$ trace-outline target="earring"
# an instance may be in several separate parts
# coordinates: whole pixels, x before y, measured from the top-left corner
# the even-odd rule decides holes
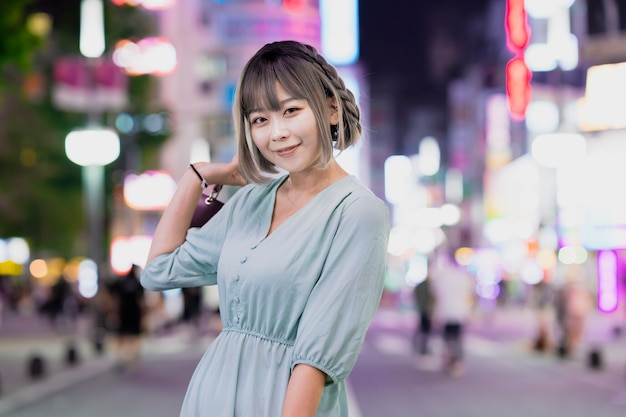
[[[333,141],[337,141],[338,140],[339,134],[338,125],[331,125],[331,136]]]

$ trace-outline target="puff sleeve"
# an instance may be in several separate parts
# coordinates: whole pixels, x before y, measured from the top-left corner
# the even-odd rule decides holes
[[[335,383],[341,381],[347,377],[356,362],[370,322],[379,304],[383,289],[389,228],[388,211],[386,205],[373,195],[359,197],[345,205],[321,274],[310,295],[300,320],[295,343],[291,369],[300,363],[307,364],[321,370]]]

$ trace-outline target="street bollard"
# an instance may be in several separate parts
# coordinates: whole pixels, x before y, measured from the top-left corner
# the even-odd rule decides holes
[[[46,367],[46,363],[44,359],[41,355],[37,354],[32,354],[27,361],[27,374],[30,379],[35,380],[41,379],[45,376],[47,371]]]
[[[587,363],[590,369],[599,370],[603,368],[603,359],[601,349],[598,347],[593,347],[588,354]]]
[[[105,345],[106,329],[102,327],[99,327],[94,330],[93,335],[93,346],[95,353],[99,356],[103,355],[105,350]]]
[[[65,359],[66,365],[71,366],[77,365],[80,361],[78,350],[74,342],[70,341],[67,345],[66,350],[66,357]]]

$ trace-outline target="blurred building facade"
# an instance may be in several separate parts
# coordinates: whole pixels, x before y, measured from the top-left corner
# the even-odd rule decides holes
[[[321,2],[314,0],[259,0],[213,1],[190,0],[173,2],[171,6],[160,12],[161,33],[176,46],[178,66],[175,72],[162,78],[160,96],[174,116],[174,133],[162,151],[162,166],[176,178],[180,177],[190,161],[199,160],[229,161],[236,152],[231,110],[238,77],[246,61],[263,45],[273,41],[291,39],[310,44],[326,55],[322,41],[323,22],[320,13]],[[364,88],[359,64],[339,65],[332,60],[350,88],[358,98]],[[360,155],[349,162],[364,181],[368,182],[368,151],[366,147],[359,150]],[[363,117],[367,119],[367,103],[362,103]],[[349,2],[358,7],[358,2]]]
[[[390,156],[405,155],[420,174],[409,179],[420,187],[411,188],[411,205],[403,208],[391,204],[394,221],[407,222],[412,226],[409,248],[401,248],[391,263],[399,282],[415,284],[424,268],[424,261],[445,238],[451,247],[463,247],[467,266],[478,276],[486,277],[478,289],[486,298],[497,299],[501,280],[511,280],[522,291],[542,280],[558,278],[564,268],[576,268],[587,277],[591,291],[602,287],[623,299],[625,270],[621,248],[626,247],[626,204],[618,193],[622,154],[626,151],[621,137],[626,124],[614,110],[621,108],[620,67],[603,67],[626,59],[626,11],[618,0],[484,0],[460,7],[434,6],[420,20],[426,22],[419,38],[405,43],[405,53],[419,55],[425,63],[419,73],[398,77],[380,77],[358,62],[336,66],[361,103],[365,128],[363,144],[354,155],[342,154],[344,165],[383,198],[387,191],[384,166]],[[231,112],[236,83],[244,63],[264,43],[282,39],[295,39],[313,45],[324,54],[322,5],[333,1],[303,0],[173,0],[157,12],[160,34],[176,49],[176,70],[159,76],[159,99],[170,114],[172,134],[160,152],[160,167],[177,180],[190,162],[202,160],[229,161],[236,152]],[[542,143],[560,155],[570,155],[582,142],[586,159],[573,170],[547,164],[533,150]],[[441,159],[440,168],[426,175],[419,157],[424,155],[423,145],[434,139]],[[604,282],[596,262],[601,251],[615,253],[614,277]],[[445,209],[458,209],[458,220],[445,223],[438,218],[427,224],[436,208],[439,218]],[[557,55],[548,53],[555,43],[563,46]],[[509,28],[512,9],[519,25]],[[424,48],[415,50],[413,41],[423,42]],[[520,84],[513,85],[510,78],[518,74]]]
[[[343,37],[335,35],[332,44],[324,43],[325,33],[335,31],[340,27],[358,27],[358,0],[340,2],[311,0],[180,0],[163,2],[163,6],[153,11],[159,22],[159,38],[172,45],[176,52],[176,65],[174,69],[158,76],[158,99],[167,110],[171,134],[159,153],[158,170],[127,175],[124,185],[124,200],[113,222],[113,241],[110,249],[113,268],[121,274],[132,263],[143,265],[151,235],[168,200],[154,201],[157,195],[173,192],[171,182],[181,177],[191,161],[230,161],[237,151],[232,118],[232,108],[235,91],[241,71],[249,58],[264,44],[280,40],[296,40],[312,45],[335,66],[347,85],[360,103],[364,125],[368,125],[369,105],[363,97],[367,90],[358,61],[358,31]],[[369,134],[366,129],[357,149],[343,152],[336,156],[345,169],[366,184],[371,182]],[[351,54],[344,55],[336,48],[344,44],[350,46],[350,36],[354,39]],[[180,294],[168,294],[165,300],[176,306]],[[227,187],[221,197],[226,198],[233,190]]]
[[[619,108],[624,82],[621,62],[626,59],[625,39],[626,18],[621,2],[588,0],[540,2],[532,1],[494,0],[489,5],[483,36],[492,51],[491,55],[468,66],[466,73],[449,85],[449,121],[447,133],[450,164],[472,180],[475,191],[470,197],[478,209],[467,224],[471,231],[471,245],[475,248],[489,248],[491,260],[482,264],[488,281],[513,280],[522,293],[537,282],[547,281],[558,285],[575,274],[597,298],[599,310],[610,312],[624,310],[626,266],[624,252],[624,199],[619,191],[619,179],[622,175],[624,118],[611,109]],[[519,7],[519,29],[527,36],[518,47],[501,41],[515,36],[507,21],[515,7]],[[513,85],[509,65],[518,58],[528,70],[527,86]],[[521,113],[513,113],[513,92],[523,87],[528,89],[528,98]]]
[[[405,155],[419,164],[420,144],[427,138],[435,138],[441,149],[441,171],[432,177],[412,172],[412,181],[419,184],[422,209],[436,209],[449,204],[458,205],[461,214],[459,222],[452,226],[429,226],[445,232],[445,244],[462,249],[460,258],[477,277],[477,291],[486,304],[505,295],[526,301],[539,281],[558,285],[575,275],[597,299],[597,307],[622,321],[626,308],[626,236],[625,199],[620,192],[619,179],[623,177],[625,119],[615,109],[621,109],[625,77],[620,62],[626,60],[626,6],[615,0],[490,0],[470,12],[433,7],[425,40],[428,71],[421,75],[430,86],[403,90],[403,80],[372,79],[372,125],[380,156]],[[403,285],[411,285],[423,278],[424,266],[433,249],[408,240],[425,242],[413,232],[405,236],[406,245],[393,244],[391,268]],[[412,209],[413,216],[424,219],[427,212]],[[392,210],[399,214],[404,209],[392,204]],[[445,21],[460,22],[453,29]]]
[[[280,1],[210,1],[192,0],[174,2],[170,7],[162,11],[160,19],[162,35],[170,39],[176,48],[178,65],[176,71],[161,80],[161,98],[175,117],[174,134],[164,148],[162,166],[178,179],[190,160],[230,160],[235,152],[235,146],[231,112],[232,102],[239,74],[248,58],[263,44],[280,39],[297,39],[320,47],[320,23],[317,1],[294,2],[294,8],[290,9]]]

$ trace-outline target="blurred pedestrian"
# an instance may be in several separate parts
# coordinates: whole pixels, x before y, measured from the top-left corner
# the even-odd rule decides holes
[[[187,288],[182,288],[183,303],[182,322],[186,324],[189,329],[195,337],[201,329],[202,309],[202,287],[189,287]]]
[[[432,269],[432,290],[434,297],[434,318],[442,327],[442,335],[444,343],[443,362],[444,369],[453,376],[459,376],[464,373],[465,368],[464,361],[464,330],[473,305],[475,286],[473,276],[456,264],[453,255],[445,250],[440,250],[435,257],[435,264]]]
[[[141,338],[143,330],[145,305],[144,298],[144,289],[141,285],[138,278],[139,273],[137,266],[133,266],[127,274],[115,280],[110,284],[109,289],[112,296],[114,309],[116,318],[115,325],[116,344],[115,350],[117,365],[120,370],[124,370],[139,367],[141,356]]]
[[[50,323],[54,329],[64,332],[73,330],[80,310],[80,302],[71,284],[68,280],[65,275],[61,275],[54,284],[50,287],[48,296],[41,308],[41,312],[49,317]]]
[[[423,357],[432,354],[429,343],[432,330],[432,318],[434,299],[432,292],[430,276],[428,274],[424,280],[414,287],[414,299],[416,308],[418,315],[418,319],[416,329],[414,334],[413,349],[415,354]]]
[[[537,330],[533,346],[534,350],[538,352],[545,352],[549,347],[553,345],[552,339],[550,333],[550,324],[551,308],[554,304],[555,297],[554,295],[554,291],[550,283],[543,281],[536,284],[533,288],[534,296],[532,300],[535,308],[535,312],[537,319]]]
[[[275,417],[279,416],[346,417],[349,413],[345,382],[357,359],[368,327],[380,301],[383,288],[389,228],[387,205],[340,166],[333,154],[357,143],[361,132],[360,111],[354,97],[336,71],[314,48],[292,40],[266,44],[245,65],[235,94],[234,109],[238,153],[231,163],[199,163],[191,165],[179,182],[178,187],[155,232],[142,281],[151,291],[218,284],[223,329],[201,360],[189,385],[180,417],[233,416]],[[203,187],[206,183],[243,186],[208,223],[199,228],[189,226]]]
[[[110,288],[110,281],[106,280],[107,284],[102,286],[91,300],[90,307],[92,319],[92,332],[91,336],[94,350],[99,355],[104,353],[106,340],[109,332],[117,330],[117,316],[116,305],[113,299]]]
[[[577,271],[572,268],[566,272],[566,281],[558,291],[555,304],[557,321],[559,326],[561,335],[557,352],[560,357],[565,358],[574,354],[581,341],[587,318],[592,308],[592,302],[590,293],[583,285]]]

